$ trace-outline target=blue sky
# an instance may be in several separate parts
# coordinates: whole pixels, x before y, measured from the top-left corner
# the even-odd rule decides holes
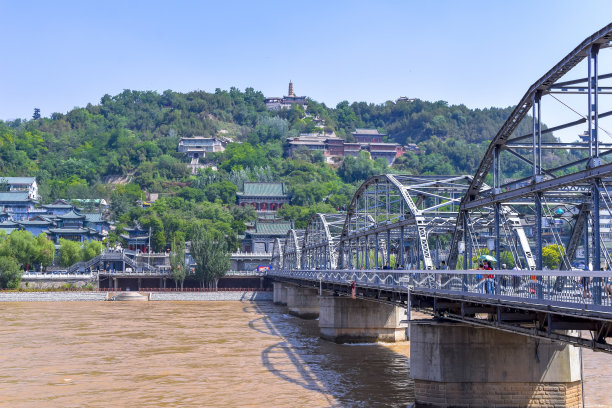
[[[253,87],[268,96],[280,96],[286,93],[288,80],[293,80],[296,92],[332,106],[342,100],[380,103],[401,96],[461,103],[473,108],[514,105],[532,83],[585,38],[611,21],[612,1],[325,1],[216,1],[212,2],[158,1],[18,1],[0,0],[2,59],[0,66],[0,119],[30,118],[35,107],[39,107],[43,116],[98,102],[104,94],[117,94],[124,89],[189,91]]]

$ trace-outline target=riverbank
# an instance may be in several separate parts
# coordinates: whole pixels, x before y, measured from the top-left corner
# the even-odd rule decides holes
[[[220,291],[218,292],[152,292],[151,301],[272,301],[273,297],[272,292],[236,291]],[[55,291],[51,292],[0,292],[0,302],[29,302],[46,301],[50,302],[95,301],[105,301],[108,292],[90,291],[68,291],[64,292]]]

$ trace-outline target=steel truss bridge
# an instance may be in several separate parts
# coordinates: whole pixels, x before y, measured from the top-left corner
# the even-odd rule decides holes
[[[434,176],[388,174],[371,177],[359,187],[345,213],[312,215],[305,230],[290,230],[284,240],[278,238],[273,245],[271,277],[346,293],[354,280],[359,296],[406,304],[448,318],[538,337],[543,337],[612,352],[606,341],[612,327],[612,256],[612,96],[612,28],[610,24],[587,38],[530,87],[490,143],[474,175]],[[473,261],[487,255],[495,257],[494,271],[475,271]],[[546,257],[560,259],[559,270],[544,270]],[[586,339],[580,330],[590,331]]]

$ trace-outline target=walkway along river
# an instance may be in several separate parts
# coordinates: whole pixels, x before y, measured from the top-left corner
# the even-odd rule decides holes
[[[405,406],[413,402],[413,390],[409,375],[409,342],[390,345],[338,345],[319,339],[317,321],[306,321],[287,315],[285,309],[266,302],[3,302],[0,320],[0,407],[106,407],[110,406],[153,407],[209,406],[214,407],[273,406],[277,407],[372,406]],[[607,369],[612,361],[611,356],[585,351],[585,390],[587,407],[610,406],[609,386],[612,382],[612,375]]]

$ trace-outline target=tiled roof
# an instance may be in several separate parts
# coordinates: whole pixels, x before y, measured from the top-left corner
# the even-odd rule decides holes
[[[35,225],[45,226],[53,224],[49,221],[43,220],[22,220],[24,221],[19,221],[18,224],[26,226],[26,225],[37,226]]]
[[[34,201],[29,198],[28,197],[29,192],[1,192],[0,195],[0,201],[3,202],[19,202]]]
[[[35,177],[4,177],[0,176],[0,180],[6,180],[8,184],[32,184],[36,181]]]
[[[255,232],[247,232],[248,234],[253,235],[272,235],[285,236],[287,232],[293,227],[291,221],[280,220],[276,220],[272,222],[268,221],[257,221],[255,225]]]
[[[58,200],[54,202],[55,203],[42,205],[42,207],[46,208],[57,209],[62,209],[73,208],[74,206],[63,200]]]
[[[0,222],[0,228],[4,229],[9,228],[15,228],[19,225],[18,224],[12,221],[2,221],[4,222]]]
[[[379,133],[377,129],[356,129],[354,133],[353,131],[353,135],[357,134],[362,135],[384,135],[380,133]]]
[[[92,222],[97,223],[105,222],[101,213],[81,213],[81,215],[85,216],[85,220],[88,222]]]
[[[97,231],[87,228],[50,228],[49,231],[54,234],[60,234],[58,235],[65,234],[97,234]]]
[[[58,218],[63,219],[84,219],[85,217],[84,215],[80,215],[74,212],[74,210],[62,215],[58,215]]]
[[[283,196],[287,195],[286,187],[285,187],[284,183],[276,183],[254,182],[244,182],[244,193],[238,193],[239,195],[250,196]]]

